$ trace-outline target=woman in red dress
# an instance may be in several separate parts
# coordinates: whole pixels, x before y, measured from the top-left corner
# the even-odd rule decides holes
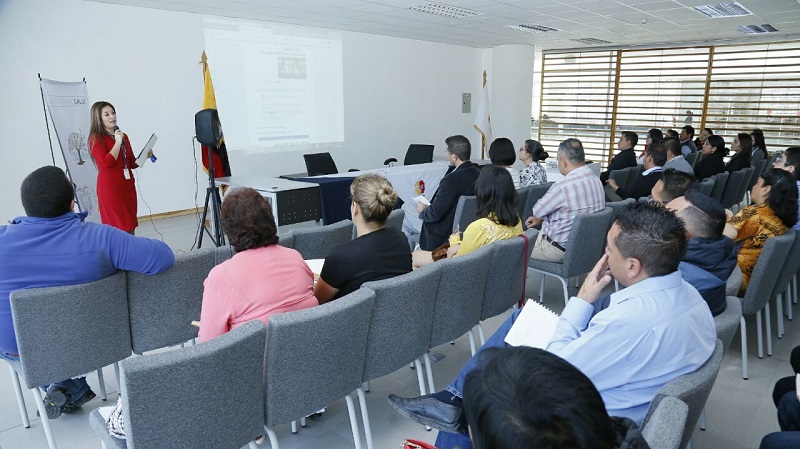
[[[91,127],[89,141],[90,155],[98,170],[97,189],[98,204],[102,223],[107,224],[133,234],[137,225],[137,203],[135,183],[132,170],[138,167],[128,136],[118,129],[115,108],[109,102],[101,101],[93,104],[91,111]]]

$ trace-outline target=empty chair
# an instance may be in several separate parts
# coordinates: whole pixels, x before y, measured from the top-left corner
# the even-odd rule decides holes
[[[324,259],[331,251],[335,247],[352,240],[353,230],[353,222],[350,220],[343,220],[336,223],[319,227],[314,227],[295,229],[292,231],[293,237],[293,248],[299,252],[305,260],[314,259]]]
[[[699,152],[696,152],[688,154],[685,157],[686,160],[693,168],[698,158]]]
[[[530,186],[527,188],[528,192],[525,201],[520,217],[523,221],[523,228],[526,229],[527,227],[524,222],[530,215],[534,206],[547,192],[554,182],[550,182],[545,184]]]
[[[191,347],[130,358],[122,362],[123,378],[121,390],[126,440],[117,439],[109,434],[106,422],[96,409],[90,413],[90,423],[107,448],[123,448],[128,447],[140,449],[173,448],[239,448],[249,442],[252,449],[256,447],[253,441],[263,435],[264,414],[263,371],[266,328],[260,321],[254,320],[212,340]]]
[[[594,266],[602,255],[605,247],[605,237],[612,224],[615,212],[610,206],[598,212],[577,215],[573,223],[569,236],[563,264],[530,259],[528,265],[530,269],[541,274],[540,301],[542,299],[545,275],[553,276],[559,279],[562,283],[565,305],[569,298],[567,283],[570,278],[588,273]]]
[[[429,163],[433,161],[434,145],[424,144],[410,144],[406,153],[403,164],[406,165],[412,165],[416,164]]]
[[[355,446],[361,448],[361,440],[351,394],[356,389],[360,390],[368,330],[375,301],[375,293],[367,289],[360,289],[350,294],[320,306],[291,312],[273,315],[269,320],[266,353],[266,426],[272,449],[278,449],[279,445],[273,428],[304,417],[342,398],[346,399]],[[363,391],[358,391],[366,429],[368,446],[372,448]]]
[[[696,184],[697,190],[706,195],[711,196],[713,190],[715,185],[716,181],[714,177],[710,177]]]
[[[771,296],[776,300],[777,334],[780,339],[783,335],[783,307],[785,299],[786,310],[790,313],[789,317],[791,318],[792,307],[788,290],[793,277],[800,269],[800,232],[794,231],[795,237],[786,259],[784,263],[780,266],[780,271],[778,276]]]
[[[458,229],[462,232],[466,229],[468,225],[477,219],[477,196],[461,196],[458,201],[455,212],[453,227],[454,232]]]
[[[715,199],[721,202],[723,194],[729,178],[729,172],[723,172],[719,173],[713,177],[715,181],[710,196]]]
[[[739,201],[738,195],[743,185],[748,181],[746,178],[748,174],[745,169],[730,173],[720,200],[722,204],[726,209],[730,209],[733,205],[738,203]]]
[[[108,277],[87,284],[18,290],[11,293],[10,301],[20,357],[20,363],[11,363],[16,372],[23,377],[25,384],[33,393],[50,449],[56,448],[39,386],[50,384],[84,374],[117,362],[131,355],[131,344],[126,289],[126,276],[124,272],[118,272]],[[44,317],[59,317],[55,321]],[[20,406],[24,410],[24,401]]]
[[[327,152],[322,153],[306,154],[303,155],[307,170],[308,176],[313,176],[333,174],[337,174],[338,170],[335,163],[332,158],[331,154]]]
[[[681,443],[689,411],[688,405],[679,399],[671,396],[664,396],[659,401],[646,425],[641,428],[642,435],[647,442],[650,449],[678,449]]]
[[[191,321],[200,319],[204,285],[204,281],[216,263],[216,248],[204,248],[176,255],[174,266],[164,273],[152,275],[131,272],[127,273],[127,289],[131,336],[131,346],[134,353],[140,354],[144,352],[168,346],[177,345],[197,337],[198,328],[191,325]]]

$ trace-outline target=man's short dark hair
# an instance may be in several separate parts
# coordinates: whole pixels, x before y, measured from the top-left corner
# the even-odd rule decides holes
[[[786,166],[792,166],[794,169],[793,175],[794,174],[796,180],[800,180],[800,146],[794,146],[788,148],[784,151],[783,156]]]
[[[659,143],[664,146],[667,152],[673,156],[682,156],[682,146],[678,137],[667,137]]]
[[[615,434],[612,421],[596,388],[586,376],[564,359],[540,349],[525,347],[494,348],[480,351],[479,366],[465,377],[463,408],[471,433],[475,449],[515,449],[538,448],[609,449],[615,447]]]
[[[684,196],[685,200],[691,205],[678,212],[679,218],[683,220],[687,229],[692,237],[711,239],[716,239],[721,237],[726,223],[726,216],[725,209],[719,201],[706,195],[695,189],[690,189]]]
[[[237,252],[255,248],[264,247],[278,243],[277,228],[271,207],[268,201],[252,188],[241,187],[228,192],[222,205],[221,213],[223,230],[228,237],[231,245]]]
[[[694,137],[695,132],[694,128],[690,125],[686,125],[681,128],[691,137]]]
[[[666,136],[670,137],[679,138],[679,132],[673,129],[669,129],[666,133]]]
[[[682,221],[670,210],[648,202],[638,202],[620,209],[617,215],[616,222],[620,229],[620,234],[615,238],[615,243],[619,251],[624,258],[634,258],[639,260],[644,270],[650,277],[668,274],[677,270],[679,262],[685,254],[687,245],[686,230]]]
[[[666,203],[674,199],[685,195],[687,191],[691,188],[694,182],[694,177],[692,174],[671,168],[668,168],[662,172],[663,189],[661,193],[662,201]]]
[[[630,142],[632,149],[638,142],[638,134],[634,132],[630,131],[623,131],[621,134],[624,138]]]
[[[503,166],[512,166],[516,160],[516,152],[513,143],[507,138],[496,138],[491,144],[489,150],[489,157],[492,163],[493,164]]]
[[[445,141],[448,152],[457,156],[460,161],[469,161],[471,154],[471,145],[468,139],[462,135],[449,136]]]
[[[73,185],[61,168],[53,166],[45,166],[34,171],[23,180],[21,187],[21,196],[22,204],[27,216],[45,218],[53,218],[66,214],[72,210],[71,206],[75,194]]]
[[[560,143],[558,150],[566,159],[573,163],[585,163],[585,155],[582,143],[578,138],[568,138]]]
[[[653,163],[657,166],[662,167],[664,166],[666,162],[668,157],[666,148],[661,142],[654,144],[650,145],[646,151],[646,155],[650,155],[653,159]]]
[[[704,128],[704,130],[709,136],[714,135],[714,133],[712,129],[708,128]]]

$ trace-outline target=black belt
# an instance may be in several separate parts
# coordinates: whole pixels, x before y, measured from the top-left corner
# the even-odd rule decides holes
[[[544,234],[543,235],[543,239],[559,250],[563,252],[567,251],[564,247],[557,242],[553,240],[548,236]]]

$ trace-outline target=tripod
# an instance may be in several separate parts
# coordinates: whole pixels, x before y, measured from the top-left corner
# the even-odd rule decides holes
[[[219,188],[216,186],[213,159],[213,151],[214,147],[207,145],[208,150],[209,172],[209,185],[206,190],[206,194],[201,224],[203,228],[198,237],[197,248],[201,248],[204,233],[208,233],[213,243],[218,247],[225,245],[225,239],[221,224],[221,198],[219,192]],[[211,202],[212,221],[213,235],[211,230],[204,227],[209,210],[209,202]]]

